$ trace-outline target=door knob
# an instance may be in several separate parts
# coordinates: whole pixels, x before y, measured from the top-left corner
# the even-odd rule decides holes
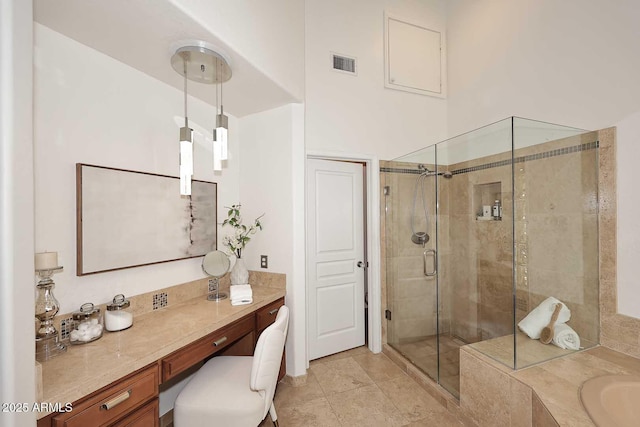
[[[357,263],[357,267],[361,268],[365,268],[365,270],[368,266],[368,262],[358,261]]]

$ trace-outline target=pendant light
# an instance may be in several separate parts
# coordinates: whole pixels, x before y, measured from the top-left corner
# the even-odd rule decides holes
[[[214,170],[222,170],[222,160],[228,160],[228,117],[224,115],[222,91],[222,81],[218,84],[216,84],[216,109],[217,111],[218,99],[218,86],[220,93],[220,114],[216,114],[216,126],[213,133],[214,139]]]
[[[170,61],[175,71],[184,76],[185,114],[185,126],[180,129],[180,194],[191,195],[191,178],[194,172],[193,163],[193,154],[192,131],[188,126],[187,111],[187,79],[201,83],[215,85],[217,101],[218,87],[222,98],[222,84],[231,78],[231,68],[223,56],[206,46],[205,42],[195,42],[194,45],[189,45],[178,48]],[[220,106],[220,113],[219,115],[216,100],[216,120],[213,135],[213,150],[214,171],[222,171],[222,160],[228,159],[228,117],[224,115],[222,104]]]
[[[184,127],[180,128],[180,154],[179,161],[180,191],[180,195],[191,195],[191,180],[193,173],[193,152],[192,131],[189,127],[187,109],[187,64],[185,59],[183,57],[184,83],[184,100],[185,122]]]

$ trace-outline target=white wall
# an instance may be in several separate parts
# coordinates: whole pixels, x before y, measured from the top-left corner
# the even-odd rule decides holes
[[[244,57],[297,99],[301,101],[304,96],[304,2],[300,0],[276,0],[262,1],[240,0],[229,1],[223,0],[169,0],[222,40],[235,51]]]
[[[240,155],[243,160],[240,175],[240,189],[243,219],[244,224],[251,224],[255,218],[264,213],[262,222],[264,229],[253,236],[242,254],[249,269],[287,274],[287,293],[286,302],[291,311],[290,331],[287,343],[287,372],[295,376],[304,375],[306,367],[305,316],[304,249],[304,235],[298,231],[304,230],[304,221],[299,221],[303,211],[295,207],[300,196],[299,185],[304,182],[304,168],[301,172],[296,165],[304,165],[303,105],[291,104],[282,107],[243,117],[240,121]],[[269,268],[265,270],[260,269],[260,255],[268,255]],[[295,174],[302,174],[301,180]]]
[[[201,258],[166,263],[80,277],[76,276],[75,261],[76,256],[75,163],[79,162],[176,176],[178,168],[178,126],[175,117],[183,117],[183,93],[130,67],[36,23],[35,28],[34,122],[35,148],[35,206],[36,251],[58,251],[61,264],[66,268],[55,276],[56,286],[55,293],[61,305],[60,313],[75,312],[83,302],[105,303],[119,293],[130,296],[204,277],[200,267]],[[203,138],[195,138],[195,178],[218,182],[219,224],[227,214],[222,207],[239,199],[239,156],[237,147],[238,121],[230,116],[230,159],[222,173],[213,174],[211,151],[201,142]],[[214,121],[214,108],[190,96],[188,106],[192,127],[212,128]]]
[[[640,255],[637,243],[640,238],[635,212],[640,208],[633,184],[640,179],[640,171],[633,162],[640,133],[640,82],[640,53],[636,45],[640,37],[640,8],[636,0],[622,0],[614,2],[603,0],[523,0],[516,2],[505,0],[452,0],[447,2],[449,79],[448,122],[449,135],[456,135],[512,115],[593,130],[621,124],[621,131],[618,140],[618,258],[619,264],[618,279],[620,311],[640,318],[640,304],[634,304],[640,297],[632,264]]]
[[[0,403],[33,403],[35,395],[34,369],[35,351],[33,321],[35,278],[34,274],[33,179],[32,111],[32,3],[21,0],[0,0],[0,116],[0,219],[0,345]],[[7,427],[35,425],[35,416],[34,412],[20,413],[3,411],[0,415],[0,424]]]
[[[446,132],[446,100],[384,88],[384,12],[445,32],[444,2],[439,0],[418,1],[402,0],[306,0],[306,28],[305,70],[306,78],[306,145],[308,150],[325,150],[375,154],[381,159],[390,159],[421,148],[444,139]],[[357,57],[358,75],[353,76],[331,70],[330,52]]]

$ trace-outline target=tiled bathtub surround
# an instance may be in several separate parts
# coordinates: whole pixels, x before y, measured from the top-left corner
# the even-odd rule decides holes
[[[580,400],[580,386],[588,379],[599,376],[611,374],[636,375],[640,374],[640,360],[625,355],[603,347],[597,347],[516,371],[511,370],[487,357],[470,346],[465,346],[461,352],[461,409],[480,426],[504,427],[561,426],[595,426],[584,409]]]

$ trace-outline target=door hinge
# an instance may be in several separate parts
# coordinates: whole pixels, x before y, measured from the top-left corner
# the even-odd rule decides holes
[[[385,311],[385,317],[387,320],[391,320],[391,311],[387,309]]]

